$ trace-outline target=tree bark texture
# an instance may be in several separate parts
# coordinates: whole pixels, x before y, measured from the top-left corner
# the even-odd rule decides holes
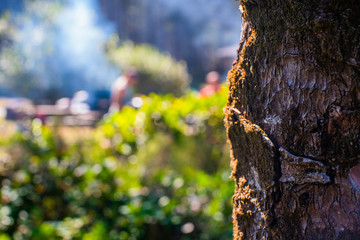
[[[229,94],[226,110],[226,122],[227,132],[231,147],[233,177],[236,183],[233,204],[234,239],[360,239],[360,1],[348,0],[341,1],[329,0],[240,0],[240,9],[242,16],[242,30],[237,59],[228,75]]]

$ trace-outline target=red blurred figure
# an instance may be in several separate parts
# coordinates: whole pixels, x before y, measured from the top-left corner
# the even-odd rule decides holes
[[[211,96],[217,92],[219,92],[221,89],[221,81],[219,73],[215,71],[210,71],[206,76],[206,83],[204,87],[200,90],[200,96],[203,97],[207,97]]]

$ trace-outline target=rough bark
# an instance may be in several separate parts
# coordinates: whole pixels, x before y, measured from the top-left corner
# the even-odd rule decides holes
[[[229,93],[226,111],[226,123],[228,136],[231,146],[233,177],[236,183],[233,217],[234,227],[234,239],[360,239],[360,61],[360,5],[358,1],[313,0],[241,0],[240,6],[243,22],[238,58],[228,76]]]

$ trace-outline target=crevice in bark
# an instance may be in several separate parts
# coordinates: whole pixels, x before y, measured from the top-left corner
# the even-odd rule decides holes
[[[274,170],[274,180],[273,178],[274,184],[274,190],[271,194],[271,198],[273,202],[271,207],[270,208],[270,213],[272,217],[270,224],[269,222],[269,227],[277,225],[277,220],[275,216],[275,209],[277,205],[281,200],[282,192],[281,193],[280,181],[281,175],[282,177],[281,168],[280,153],[279,149],[280,147],[272,136],[268,134],[268,135],[274,146],[273,151],[274,149],[274,158],[273,156],[274,164],[273,162]]]

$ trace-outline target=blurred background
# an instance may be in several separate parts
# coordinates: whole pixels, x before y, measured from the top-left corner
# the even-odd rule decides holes
[[[230,0],[46,0],[0,0],[0,239],[232,239],[231,212],[233,185],[229,180],[229,152],[222,120],[227,91],[224,81],[235,59],[241,21],[237,2]],[[119,85],[130,98],[114,111],[108,111]],[[134,86],[128,84],[126,73],[135,69],[137,74]]]

